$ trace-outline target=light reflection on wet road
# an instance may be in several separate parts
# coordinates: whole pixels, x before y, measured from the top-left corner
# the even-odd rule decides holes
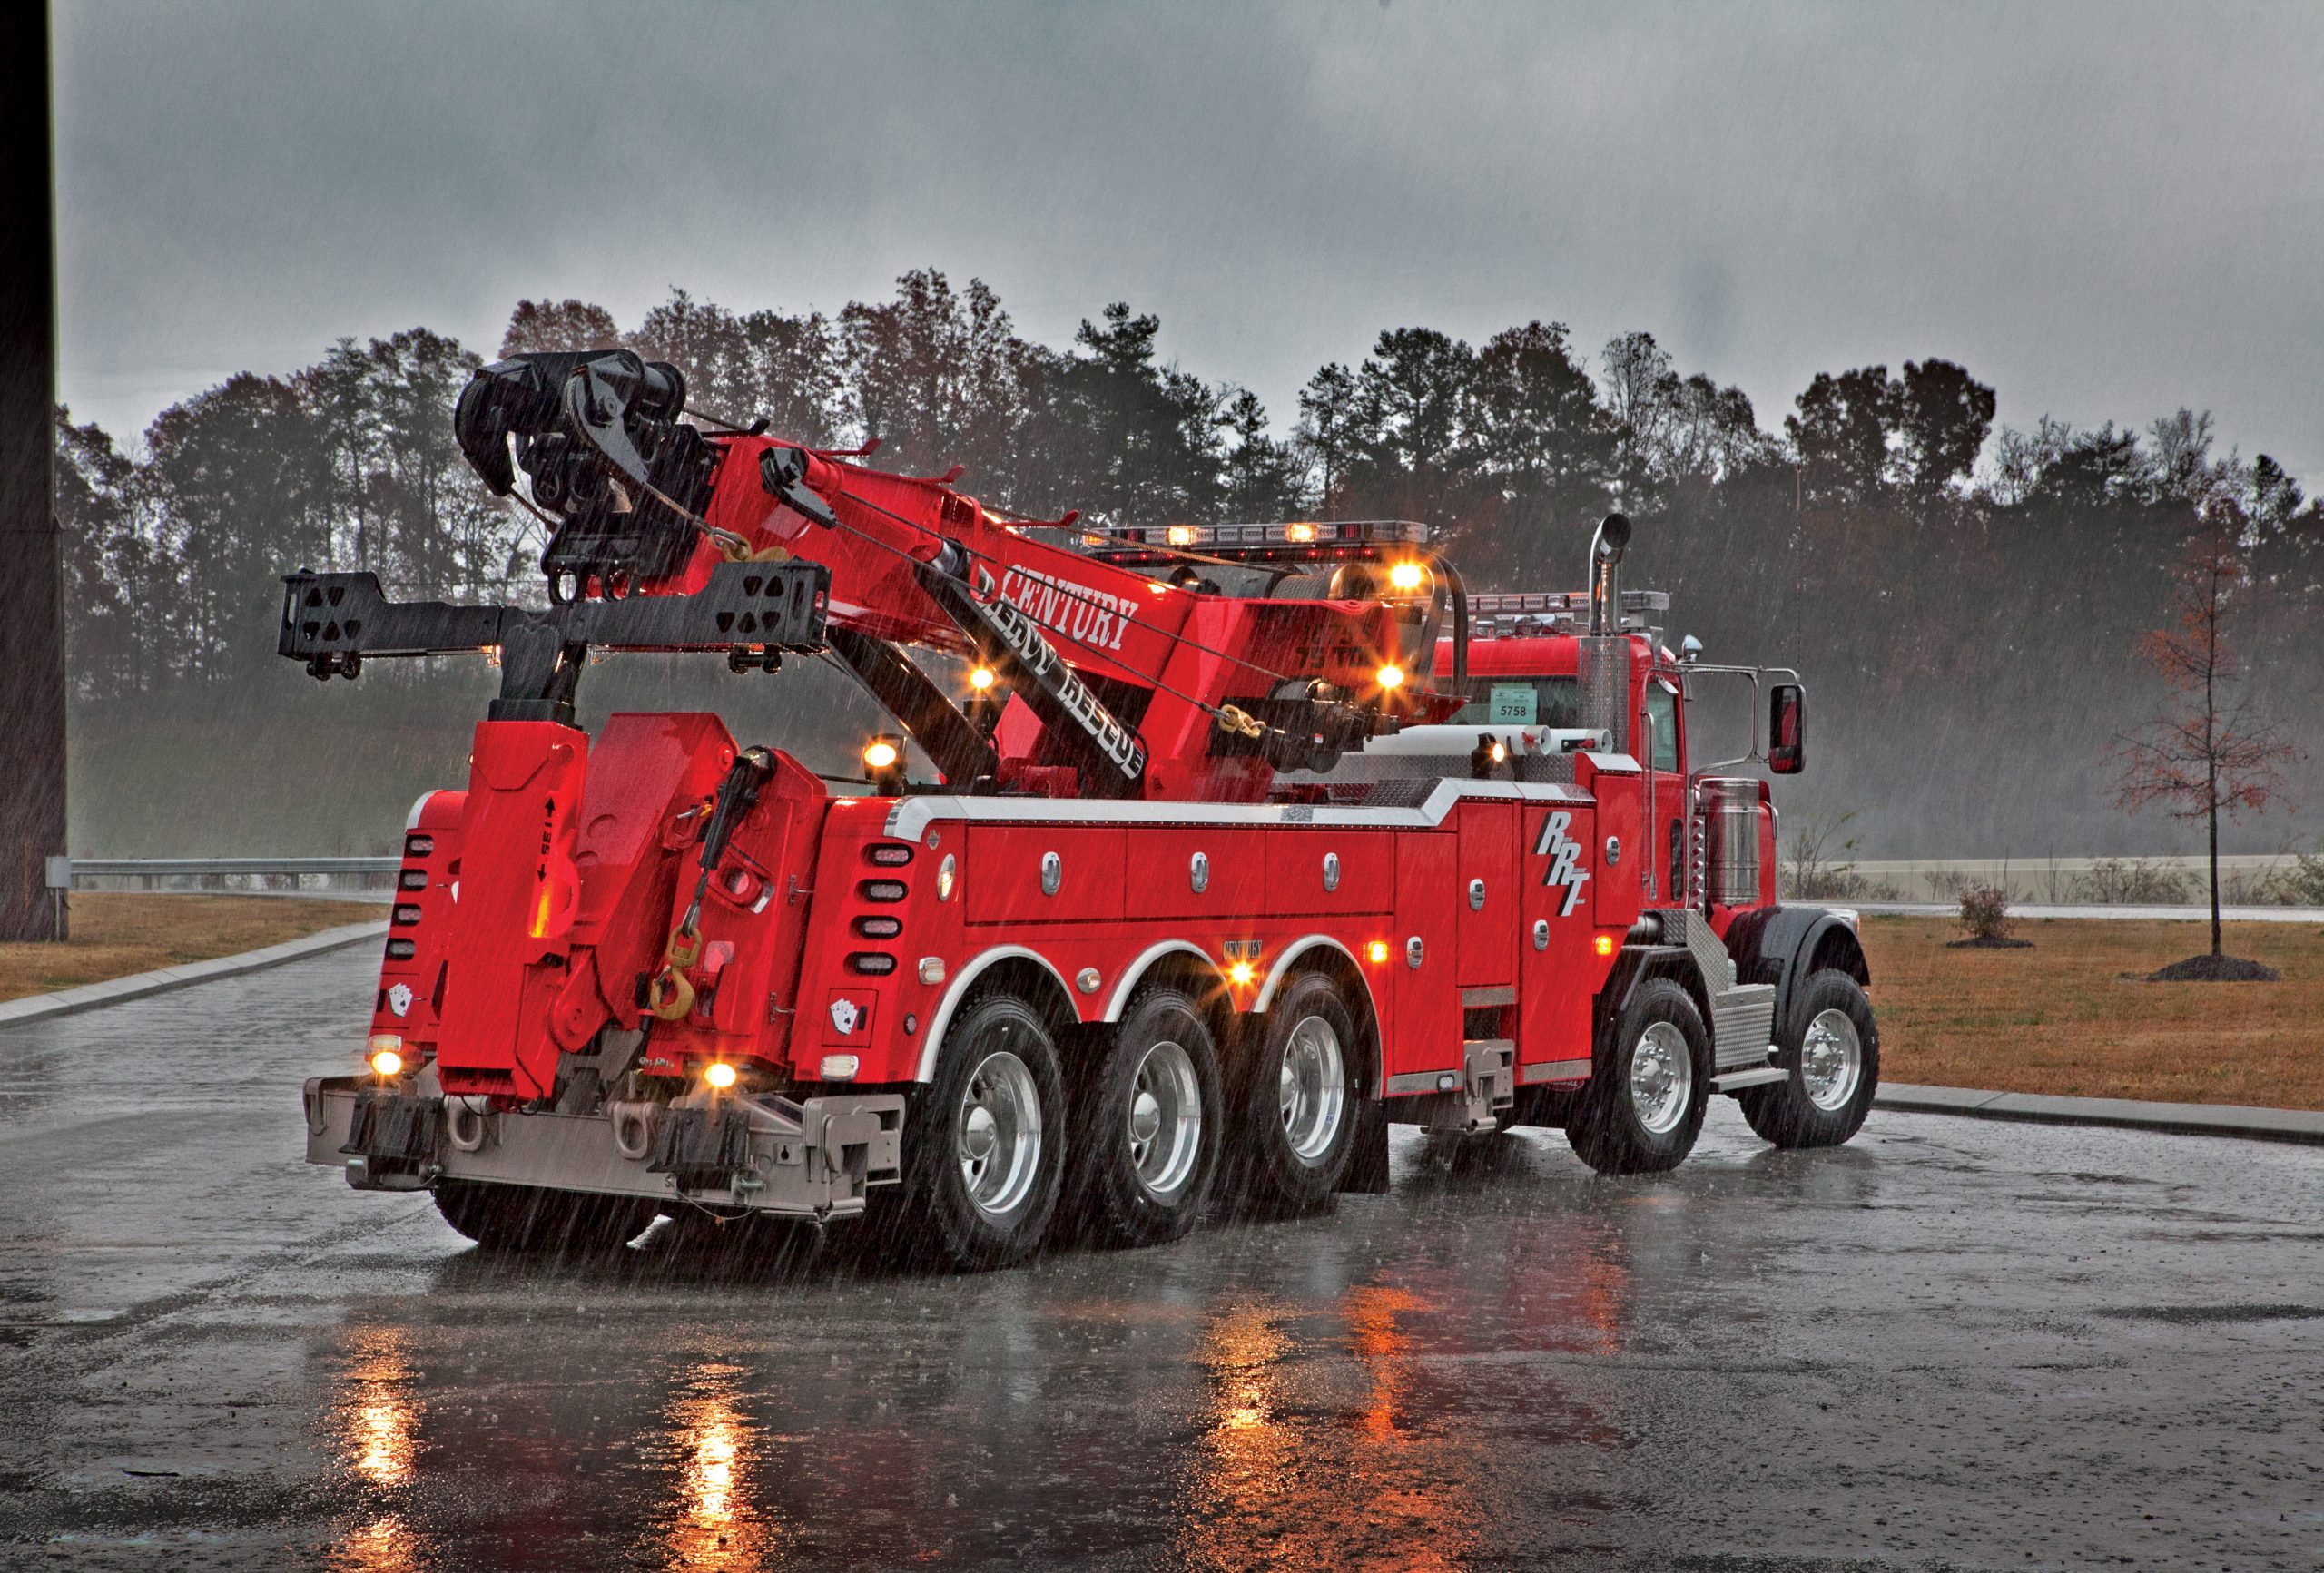
[[[1452,1158],[1399,1141],[1394,1192],[1297,1222],[1224,1222],[1177,1245],[1128,1253],[1058,1253],[1018,1272],[976,1278],[882,1274],[789,1249],[778,1234],[670,1239],[597,1262],[491,1259],[467,1247],[420,1198],[359,1195],[300,1161],[300,1077],[351,1063],[371,959],[360,950],[0,1036],[0,1567],[330,1568],[359,1573],[486,1568],[1099,1566],[1108,1568],[2314,1568],[2324,1552],[2324,1154],[2222,1141],[1880,1116],[1855,1147],[1810,1156],[1769,1153],[1721,1103],[1697,1160],[1663,1182],[1599,1181],[1543,1132]]]

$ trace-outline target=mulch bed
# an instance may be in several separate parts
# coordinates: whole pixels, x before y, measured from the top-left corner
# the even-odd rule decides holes
[[[2146,981],[2162,982],[2199,981],[2241,982],[2278,982],[2282,975],[2276,969],[2257,961],[2230,956],[2203,954],[2175,962],[2146,976]]]

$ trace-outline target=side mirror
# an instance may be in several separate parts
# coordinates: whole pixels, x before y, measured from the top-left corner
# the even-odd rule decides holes
[[[1800,772],[1804,765],[1804,687],[1796,683],[1781,683],[1771,686],[1767,762],[1771,773],[1788,775]]]

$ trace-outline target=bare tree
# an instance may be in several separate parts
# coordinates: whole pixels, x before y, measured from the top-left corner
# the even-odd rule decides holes
[[[2174,580],[2166,623],[2141,636],[2140,653],[2169,686],[2169,696],[2152,721],[2139,732],[2118,739],[2109,751],[2120,768],[2114,801],[2128,812],[2160,803],[2172,819],[2204,821],[2208,835],[2211,956],[2221,955],[2218,829],[2222,812],[2232,821],[2262,811],[2283,791],[2285,768],[2301,757],[2303,752],[2260,717],[2239,691],[2241,666],[2226,636],[2225,623],[2248,581],[2240,509],[2219,505],[2190,543]]]
[[[611,349],[623,342],[611,313],[603,307],[574,298],[556,302],[545,298],[539,300],[520,300],[511,315],[499,349],[502,357],[528,352]]]

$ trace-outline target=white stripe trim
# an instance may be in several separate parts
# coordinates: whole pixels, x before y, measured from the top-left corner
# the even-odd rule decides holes
[[[971,983],[983,972],[1001,961],[1016,958],[1031,959],[1054,978],[1068,1000],[1073,993],[1064,978],[1046,958],[1022,946],[1001,946],[984,951],[965,964],[954,977],[927,1026],[915,1080],[924,1084],[931,1079],[936,1059],[950,1019]]]
[[[923,795],[898,800],[887,817],[883,832],[889,838],[918,841],[934,820],[959,820],[987,822],[1315,827],[1364,829],[1426,829],[1440,825],[1461,800],[1591,802],[1592,795],[1571,784],[1447,779],[1441,781],[1422,805],[1413,809],[1296,804],[1256,804]],[[1605,756],[1613,769],[1628,756]]]

